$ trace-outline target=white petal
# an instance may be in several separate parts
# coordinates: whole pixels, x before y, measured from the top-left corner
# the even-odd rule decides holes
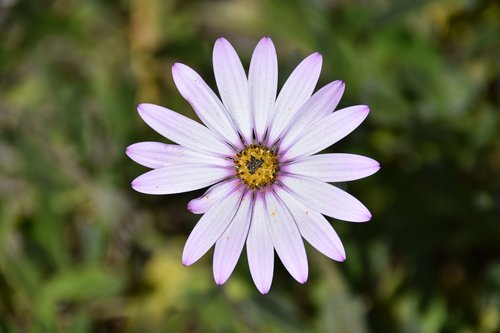
[[[224,284],[233,271],[239,258],[247,237],[252,213],[252,192],[249,190],[243,198],[236,214],[233,220],[216,243],[213,260],[213,270],[215,282],[219,285]]]
[[[286,161],[300,156],[311,155],[316,153],[334,144],[349,134],[361,124],[367,116],[369,112],[368,106],[362,105],[358,105],[335,111],[307,129],[302,136],[297,139],[284,154],[282,159]]]
[[[283,201],[295,219],[297,226],[303,238],[319,251],[330,258],[337,261],[344,261],[346,258],[345,250],[339,237],[331,225],[322,214],[306,207],[301,203],[292,197],[286,190],[276,187],[276,192]]]
[[[188,208],[192,213],[197,214],[202,214],[208,211],[212,206],[232,193],[241,185],[241,179],[232,179],[214,185],[207,190],[203,196],[199,197],[191,200],[188,204]]]
[[[174,81],[180,93],[191,105],[198,116],[206,126],[218,134],[230,143],[239,149],[243,148],[242,147],[241,141],[228,112],[217,96],[201,77],[201,76],[188,66],[180,63],[175,63],[172,68],[172,73]]]
[[[176,164],[153,170],[143,174],[135,179],[131,184],[134,190],[142,193],[153,194],[172,194],[192,191],[209,186],[223,179],[234,175],[234,170],[215,166],[200,164]]]
[[[272,116],[272,120],[269,127],[268,144],[271,145],[276,142],[283,130],[298,110],[311,96],[317,83],[320,74],[322,62],[322,56],[318,53],[313,53],[301,62],[292,73],[285,83],[278,96]]]
[[[260,193],[257,193],[254,204],[252,218],[247,240],[246,247],[249,266],[252,278],[258,290],[263,294],[267,294],[271,286],[272,282],[274,266],[274,251],[273,244],[268,231],[266,213],[264,203]]]
[[[281,200],[272,192],[267,192],[265,198],[268,223],[268,229],[275,249],[278,255],[288,272],[300,283],[306,283],[308,276],[308,265],[306,253],[302,239],[296,224],[291,214]]]
[[[328,216],[341,220],[353,222],[365,222],[371,220],[371,215],[367,208],[357,199],[348,193],[332,185],[312,178],[292,175],[282,175],[280,179],[287,189],[292,195],[306,206]]]
[[[238,190],[218,203],[203,215],[192,231],[186,242],[183,252],[182,261],[185,266],[189,266],[195,262],[205,254],[219,238],[226,229],[233,219],[240,204],[243,193],[243,187],[240,187]]]
[[[263,142],[264,136],[269,118],[274,107],[276,97],[278,78],[278,67],[276,51],[272,40],[268,37],[264,37],[258,43],[253,53],[250,64],[249,73],[249,89],[250,105],[254,121],[254,127],[258,141]]]
[[[334,153],[336,154],[323,154],[304,157],[294,161],[282,167],[282,171],[305,176],[312,177],[325,182],[339,182],[355,180],[367,177],[377,172],[380,168],[380,164],[376,161],[370,158],[364,156],[352,154]]]
[[[203,153],[221,156],[232,156],[236,153],[227,144],[215,137],[214,133],[202,125],[188,118],[166,108],[156,105],[143,103],[138,106],[138,111],[143,120],[153,129],[162,135],[176,143],[193,150]]]
[[[134,161],[144,166],[155,169],[174,164],[198,163],[222,166],[230,166],[233,164],[232,160],[216,156],[203,154],[189,149],[179,145],[167,144],[156,142],[140,142],[128,146],[125,153]]]
[[[247,144],[252,144],[252,119],[249,107],[248,84],[244,68],[236,52],[230,43],[225,38],[218,38],[215,44],[213,52],[213,64],[215,77],[218,89],[223,102],[240,131]]]
[[[301,136],[306,129],[313,124],[321,120],[326,116],[335,110],[343,94],[345,87],[344,81],[334,81],[320,89],[309,99],[305,103],[297,112],[281,136],[280,147],[281,149],[286,150],[297,138]]]

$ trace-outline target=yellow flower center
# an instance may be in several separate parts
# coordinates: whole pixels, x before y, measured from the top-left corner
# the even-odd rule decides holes
[[[253,189],[259,189],[265,186],[270,185],[275,181],[279,170],[278,161],[277,162],[276,152],[261,145],[250,145],[239,152],[234,159],[237,176],[249,187]]]

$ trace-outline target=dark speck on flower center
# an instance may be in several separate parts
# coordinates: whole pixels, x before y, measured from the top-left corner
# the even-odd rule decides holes
[[[250,145],[241,150],[234,158],[236,172],[236,176],[240,178],[242,182],[252,189],[256,190],[269,185],[273,184],[277,177],[279,171],[279,167],[276,152],[262,145]]]
[[[260,168],[263,164],[264,163],[264,159],[262,158],[256,159],[255,156],[251,155],[250,160],[247,160],[245,163],[250,174],[255,174],[256,170]]]

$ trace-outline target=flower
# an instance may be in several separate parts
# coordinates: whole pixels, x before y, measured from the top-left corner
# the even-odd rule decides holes
[[[173,78],[180,93],[191,105],[205,126],[166,108],[151,104],[139,104],[138,111],[143,120],[157,132],[176,143],[142,142],[127,147],[127,155],[138,163],[153,169],[133,180],[132,186],[136,191],[149,194],[170,194],[191,191],[211,186],[204,195],[189,202],[188,209],[194,213],[203,215],[192,231],[185,245],[182,257],[183,264],[189,266],[200,258],[215,244],[213,259],[213,273],[216,284],[224,284],[234,269],[245,244],[251,276],[258,290],[264,294],[268,292],[272,282],[275,251],[289,273],[300,283],[305,283],[308,277],[308,262],[302,237],[323,254],[337,261],[344,261],[346,257],[344,248],[337,234],[324,215],[337,219],[354,222],[364,222],[371,219],[371,214],[363,204],[353,196],[329,183],[355,180],[374,174],[381,166],[374,160],[360,155],[333,153],[314,155],[345,137],[362,123],[369,113],[369,107],[364,105],[351,106],[334,112],[344,91],[344,81],[331,82],[313,94],[322,66],[322,54],[313,53],[302,61],[291,74],[276,98],[278,76],[276,51],[270,38],[263,37],[252,54],[248,77],[235,50],[225,38],[218,38],[213,49],[213,67],[221,100],[194,70],[183,64],[175,63],[172,68]]]

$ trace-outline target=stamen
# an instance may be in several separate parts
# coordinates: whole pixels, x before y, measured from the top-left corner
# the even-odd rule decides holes
[[[279,168],[276,151],[267,148],[262,145],[255,145],[246,146],[246,147],[235,156],[234,161],[236,170],[236,174],[246,185],[252,189],[259,189],[265,186],[271,185],[276,179]]]

